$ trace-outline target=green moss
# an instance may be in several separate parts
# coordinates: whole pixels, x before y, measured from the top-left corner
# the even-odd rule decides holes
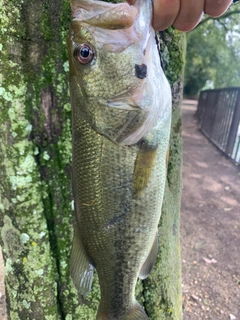
[[[10,218],[6,215],[4,217],[4,224],[1,230],[1,237],[4,244],[4,249],[6,253],[7,256],[11,258],[11,263],[15,262],[21,254],[23,249],[23,247],[20,240],[20,234],[19,230],[14,227]]]
[[[158,38],[160,42],[161,48],[161,55],[165,73],[169,81],[172,86],[177,82],[182,82],[183,78],[183,72],[185,63],[186,45],[186,39],[185,34],[177,30],[170,26],[166,31],[158,33]],[[177,98],[176,101],[180,101]]]
[[[71,14],[70,1],[68,0],[62,0],[60,6],[60,18],[62,30],[62,38],[65,42],[66,36],[66,30],[68,30],[70,24],[71,18]],[[64,42],[63,44],[65,44]]]
[[[45,41],[51,41],[53,38],[53,32],[51,20],[51,13],[48,2],[42,2],[42,9],[40,10],[39,19],[39,25],[41,33],[43,36]]]

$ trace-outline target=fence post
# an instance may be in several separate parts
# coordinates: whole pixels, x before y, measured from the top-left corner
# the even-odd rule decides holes
[[[226,150],[226,154],[230,156],[232,156],[232,154],[236,138],[236,135],[237,133],[240,120],[240,89],[238,89],[238,94],[235,107],[234,114],[232,120],[231,128],[229,133],[229,137],[227,143]]]

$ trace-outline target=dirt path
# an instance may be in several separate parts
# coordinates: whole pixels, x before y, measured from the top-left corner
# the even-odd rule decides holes
[[[183,276],[184,320],[200,320],[204,319],[219,320],[235,319],[240,320],[240,191],[240,169],[222,155],[200,132],[193,117],[197,106],[191,101],[184,101],[183,110],[183,135],[184,149],[182,212],[181,225],[182,259]]]
[[[183,107],[183,130],[184,152],[183,181],[182,215],[181,226],[183,282],[183,300],[184,320],[201,320],[205,319],[214,320],[240,320],[240,190],[240,171],[233,163],[228,160],[198,131],[196,123],[193,117],[196,107],[192,101],[185,101]],[[3,284],[3,264],[0,255],[0,320],[6,320],[5,309],[5,300]]]

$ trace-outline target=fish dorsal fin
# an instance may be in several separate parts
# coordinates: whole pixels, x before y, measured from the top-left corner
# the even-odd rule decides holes
[[[158,234],[156,233],[155,239],[154,239],[152,247],[148,256],[141,268],[139,275],[139,278],[143,280],[144,279],[146,279],[149,275],[155,263],[158,253]]]
[[[77,227],[75,227],[70,260],[70,272],[72,280],[76,288],[81,295],[85,296],[89,293],[91,289],[94,271],[94,268],[89,259],[86,253]]]

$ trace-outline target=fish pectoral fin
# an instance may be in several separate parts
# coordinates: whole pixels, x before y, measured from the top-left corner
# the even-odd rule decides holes
[[[133,187],[134,197],[138,197],[143,191],[147,187],[152,175],[153,169],[155,163],[155,159],[157,150],[157,146],[153,147],[148,145],[145,141],[142,141],[141,144],[135,163],[134,168],[133,183]]]
[[[158,253],[158,233],[156,233],[155,240],[154,238],[153,244],[150,251],[148,256],[141,268],[139,275],[139,278],[143,280],[144,279],[146,279],[149,275],[155,263]]]
[[[94,271],[94,268],[89,259],[85,251],[79,232],[76,227],[75,227],[70,260],[70,272],[72,280],[76,288],[81,295],[85,296],[89,293],[91,289]]]

